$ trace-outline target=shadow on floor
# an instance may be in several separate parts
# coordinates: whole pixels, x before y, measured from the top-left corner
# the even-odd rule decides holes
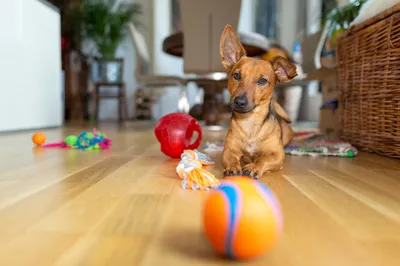
[[[199,261],[210,262],[210,261],[214,262],[219,260],[223,261],[224,259],[218,256],[212,249],[207,240],[202,232],[197,231],[188,229],[189,230],[183,229],[175,231],[170,231],[165,239],[165,243],[164,244],[166,248],[180,256],[185,256],[192,260]]]

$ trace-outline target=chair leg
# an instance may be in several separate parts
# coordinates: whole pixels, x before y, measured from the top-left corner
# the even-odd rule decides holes
[[[127,105],[127,99],[125,95],[123,99],[123,104],[124,108],[123,108],[125,120],[129,120],[129,117]]]
[[[84,100],[84,120],[87,121],[89,120],[90,111],[89,108],[89,104],[91,100],[92,95],[88,92],[83,96]]]
[[[134,117],[133,115],[134,120],[136,120],[140,119],[140,115],[141,116],[146,119],[147,116],[149,120],[153,118],[152,107],[151,105],[155,103],[159,96],[152,90],[150,89],[157,87],[152,84],[142,83],[135,88],[135,91],[141,89],[145,91],[150,91],[149,99],[150,101],[149,107],[147,111],[143,110],[136,109],[136,99],[134,95],[133,100],[134,98],[133,107],[133,111]],[[162,102],[160,100],[159,104],[161,109]]]
[[[217,125],[217,117],[218,113],[217,108],[217,102],[216,97],[215,84],[206,84],[208,85],[204,85],[203,108],[202,113],[202,120],[206,120],[206,125]]]
[[[119,121],[121,122],[123,121],[122,106],[122,98],[123,98],[121,94],[120,93],[118,100],[118,111]]]
[[[186,84],[180,82],[180,81],[175,80],[173,81],[169,81],[168,84],[171,85],[176,86],[180,88],[180,93],[178,101],[178,104],[177,109],[178,107],[178,112],[187,113],[188,115],[190,108],[190,107],[188,99],[187,87]],[[149,84],[143,85],[145,84],[141,84],[140,88],[141,86],[143,89],[143,86],[148,87],[152,87],[158,84]]]
[[[189,113],[190,107],[188,100],[187,93],[187,87],[188,86],[180,85],[180,96],[178,102],[178,111],[184,113]]]
[[[95,121],[98,121],[99,113],[99,93],[98,89],[99,89],[97,85],[94,85],[93,94],[93,112],[94,117]]]
[[[126,92],[125,85],[123,85],[120,87],[119,102],[119,119],[120,121],[124,121],[128,119],[128,114],[126,100]]]

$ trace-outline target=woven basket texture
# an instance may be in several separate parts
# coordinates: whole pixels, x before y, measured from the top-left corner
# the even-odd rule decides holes
[[[342,138],[347,141],[364,150],[378,153],[389,157],[400,158],[400,4],[399,4],[364,22],[351,28],[345,33],[338,37],[337,57],[338,65],[338,86],[341,103]]]

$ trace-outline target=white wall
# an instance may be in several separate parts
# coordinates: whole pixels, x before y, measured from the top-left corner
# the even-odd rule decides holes
[[[245,32],[253,32],[255,29],[255,0],[242,0],[241,7],[240,16],[239,20],[238,31]]]
[[[299,8],[297,0],[277,0],[278,18],[278,38],[279,42],[289,51],[291,52],[293,47],[294,42],[296,39],[296,27],[298,11]]]
[[[322,8],[322,4],[321,0],[308,0],[307,5],[308,3],[307,9],[308,7],[307,18],[307,35],[311,35],[314,34],[320,30],[320,25]]]
[[[127,100],[128,116],[131,117],[135,114],[133,113],[134,107],[134,97],[136,82],[135,76],[134,74],[136,62],[136,57],[130,37],[128,35],[118,49],[117,54],[118,57],[124,58],[124,69],[123,78],[126,85]],[[145,0],[119,0],[118,3],[129,2],[136,2],[141,4],[142,6],[143,13],[140,18],[143,25],[142,33],[146,39],[150,47],[149,48],[150,50],[152,39],[152,17],[153,13],[151,1]],[[108,101],[107,99],[100,102],[101,107],[99,115],[99,120],[114,120],[118,118],[118,108],[117,101],[113,99]],[[85,44],[83,48],[84,52],[88,52],[90,48],[90,44]]]
[[[60,14],[37,0],[1,0],[0,19],[0,34],[1,38],[0,45],[0,131],[16,130],[57,126],[61,126],[63,119],[63,100],[61,78]]]
[[[300,2],[297,0],[278,0],[278,17],[279,21],[278,26],[278,39],[283,46],[291,52],[293,47],[294,42],[298,39],[300,40],[302,36],[300,35],[299,28],[296,24],[299,21],[298,16],[303,15],[302,12],[305,6],[300,6]],[[320,26],[321,4],[322,6],[321,0],[306,0],[307,4],[307,18],[306,16],[307,24],[307,29],[300,29],[305,32],[303,33],[310,34],[316,33],[319,30]]]
[[[141,19],[143,26],[140,30],[147,42],[151,58],[153,73],[161,75],[174,75],[183,76],[183,62],[181,58],[172,57],[162,51],[162,42],[170,33],[171,6],[169,0],[122,0],[119,2],[137,2],[142,4],[143,12]],[[116,56],[123,57],[125,62],[124,71],[124,81],[126,84],[128,103],[128,113],[131,118],[134,114],[134,98],[136,82],[134,73],[136,62],[136,57],[131,39],[128,36],[119,48]],[[162,89],[162,95],[153,106],[153,113],[154,119],[158,119],[165,114],[176,111],[179,93],[178,87],[167,87]],[[101,105],[99,117],[100,120],[112,120],[117,119],[118,115],[117,102],[112,100],[109,101],[105,100],[100,103]],[[191,83],[189,86],[189,103],[193,106],[196,91],[196,87]],[[87,52],[88,47],[84,48]]]
[[[318,32],[320,28],[321,0],[308,0],[306,5],[307,11],[306,19],[307,23],[307,27],[301,30],[297,24],[299,20],[299,16],[304,16],[304,12],[301,11],[306,7],[303,7],[298,0],[278,0],[278,17],[279,21],[278,26],[278,41],[290,52],[292,52],[294,42],[298,40],[301,41],[300,30],[307,34],[312,34]],[[303,92],[301,106],[299,112],[299,120],[316,121],[319,119],[319,113],[318,109],[321,103],[321,95],[318,91],[318,82],[312,82]]]
[[[154,44],[153,51],[153,60],[155,73],[170,75],[184,75],[183,70],[183,60],[169,55],[162,51],[162,43],[165,38],[171,34],[170,30],[171,26],[171,6],[169,0],[153,0],[153,8],[154,12],[153,17],[154,28],[153,37]],[[170,112],[176,111],[177,107],[177,99],[179,95],[179,90],[174,87],[166,87],[163,95],[155,105],[153,114],[156,119]],[[241,31],[253,31],[255,22],[254,19],[254,15],[253,0],[242,0],[242,4],[238,30]],[[194,106],[197,88],[194,84],[188,84],[188,97],[190,106]],[[202,90],[200,90],[200,95],[202,95]]]
[[[320,112],[319,113],[319,108],[322,103],[322,95],[319,91],[318,93],[319,83],[316,81],[310,83],[305,92],[303,92],[303,96],[300,110],[299,119],[307,121],[318,121]],[[307,6],[308,10],[307,15],[307,28],[306,32],[308,36],[315,33],[320,30],[320,26],[321,6],[322,5],[321,0],[307,0]]]
[[[145,27],[142,32],[148,44],[152,60],[152,66],[155,74],[164,75],[172,75],[183,76],[183,59],[171,56],[162,51],[162,43],[165,38],[171,34],[171,7],[170,0],[124,0],[138,2],[142,4],[144,13],[141,18]],[[124,78],[127,87],[128,101],[128,110],[131,117],[133,114],[133,103],[135,80],[133,73],[135,65],[135,54],[130,39],[126,39],[119,49],[117,54],[125,59],[125,67]],[[153,106],[153,114],[155,120],[170,112],[173,112],[177,110],[179,91],[177,87],[166,87],[162,89],[162,95]],[[254,31],[254,0],[243,0],[239,24],[239,31]],[[103,120],[106,119],[116,119],[118,114],[117,109],[117,103],[114,101],[104,101],[101,106],[99,118]],[[188,84],[188,95],[190,107],[194,105],[197,89],[196,84]],[[202,95],[201,89],[199,94]]]
[[[171,34],[171,18],[172,14],[171,9],[171,4],[169,0],[153,0],[153,52],[153,69],[155,74],[164,75],[184,76],[183,69],[183,59],[166,54],[162,49],[163,40]],[[177,107],[179,95],[179,88],[175,87],[165,87],[162,95],[157,101],[154,106],[153,113],[154,118],[157,119],[168,113],[177,111]],[[193,106],[197,89],[195,84],[188,84],[188,97],[190,106]]]

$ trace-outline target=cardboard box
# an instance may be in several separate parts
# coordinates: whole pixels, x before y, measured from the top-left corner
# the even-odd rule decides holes
[[[328,47],[326,46],[328,42],[326,38],[327,38],[328,28],[325,27],[324,29],[316,33],[305,38],[302,43],[303,61],[302,65],[304,73],[308,76],[304,80],[320,80],[327,75],[330,76],[335,69],[336,65],[335,60],[335,49],[332,47]]]
[[[336,70],[332,70],[331,69],[332,73],[325,76],[321,79],[322,95],[323,101],[324,103],[328,101],[334,100],[338,100],[339,95],[338,90],[337,78],[336,74]]]
[[[330,101],[334,100],[338,100],[337,74],[335,66],[335,60],[326,55],[326,53],[332,50],[333,48],[329,46],[330,42],[323,41],[327,36],[328,27],[325,27],[324,29],[317,33],[307,37],[303,42],[302,46],[303,52],[303,69],[307,76],[304,80],[309,81],[320,81],[322,89],[322,101],[321,106]],[[333,136],[340,139],[341,133],[340,102],[338,107],[331,105],[320,109],[319,118],[320,129],[321,133]],[[325,51],[325,55],[322,55],[324,49]]]
[[[302,43],[303,61],[302,65],[304,73],[306,73],[308,77],[304,80],[317,80],[321,81],[324,77],[333,75],[331,74],[336,72],[336,58],[336,54],[335,47],[331,45],[331,41],[329,35],[329,25],[327,24],[323,29],[316,33],[311,35],[304,39]]]
[[[322,32],[323,31],[320,31],[315,34],[308,36],[302,43],[303,62],[302,63],[303,72],[309,75],[317,70],[317,68],[316,64],[318,64],[316,56],[316,52],[319,47],[318,46],[319,43],[321,38]],[[308,79],[311,80],[315,80],[313,79]]]
[[[313,72],[309,75],[307,77],[305,80],[316,80],[321,82],[323,103],[324,102],[331,100],[337,100],[339,95],[338,90],[337,78],[337,74],[336,69],[332,69],[322,68]]]
[[[330,108],[325,108],[320,110],[320,121],[319,125],[320,131],[322,134],[326,134],[337,138],[340,138],[341,134],[341,128],[340,110],[339,108],[334,110]]]
[[[310,81],[320,81],[322,89],[322,100],[324,104],[327,101],[334,100],[338,99],[337,78],[337,73],[336,68],[330,68],[324,67],[321,63],[317,66],[318,62],[314,62],[322,59],[316,55],[318,48],[319,50],[318,44],[320,40],[322,32],[319,32],[315,34],[310,36],[304,40],[303,45],[304,58],[303,67],[304,71],[307,75],[303,80]]]

